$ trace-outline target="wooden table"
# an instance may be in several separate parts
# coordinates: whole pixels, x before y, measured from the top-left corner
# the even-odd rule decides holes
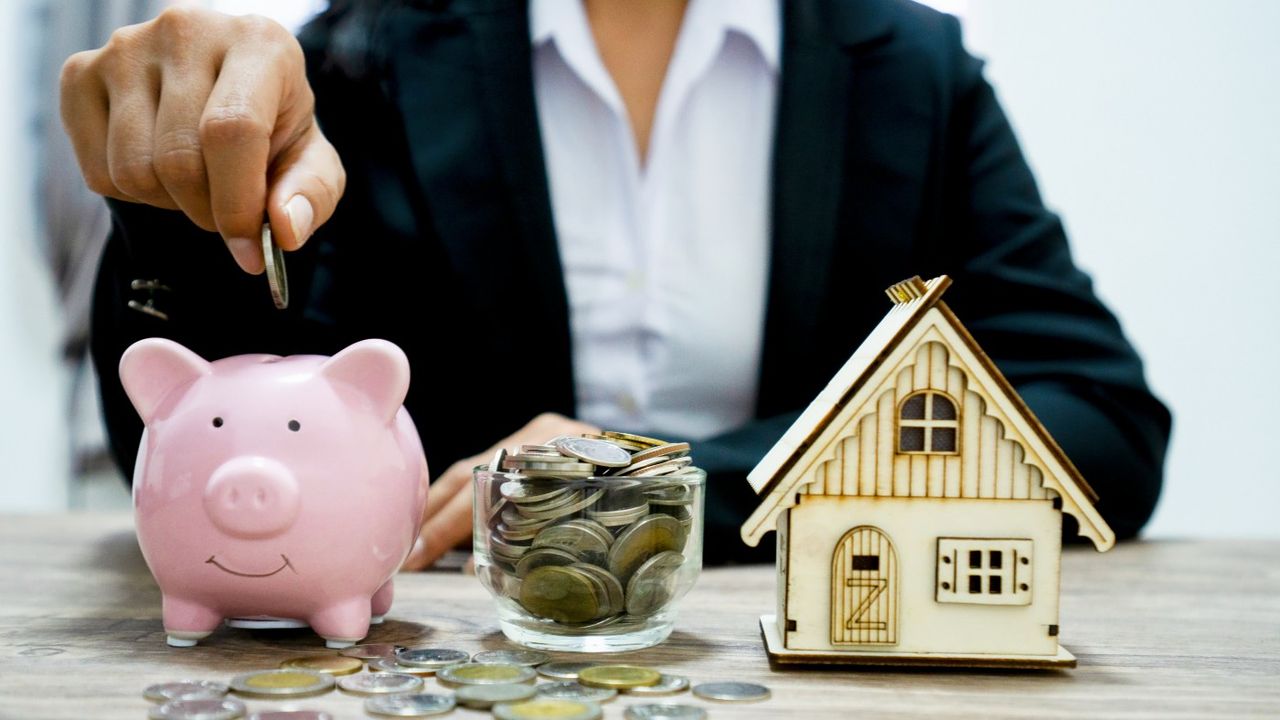
[[[626,655],[626,660],[686,675],[696,681],[733,679],[761,682],[773,689],[771,701],[741,705],[710,704],[685,694],[675,700],[707,706],[712,718],[1057,717],[1231,718],[1280,715],[1280,542],[1152,542],[1122,545],[1106,556],[1075,547],[1065,557],[1061,620],[1064,643],[1080,658],[1077,670],[1044,672],[771,670],[762,647],[757,618],[774,607],[773,568],[749,567],[707,570],[683,604],[676,632],[663,646]],[[159,618],[159,595],[138,550],[128,515],[66,515],[43,517],[0,517],[0,718],[144,718],[149,705],[140,694],[149,683],[190,677],[225,680],[240,672],[274,667],[283,659],[322,648],[310,631],[250,632],[223,628],[192,650],[167,648]],[[374,629],[369,642],[427,643],[473,651],[507,646],[486,593],[472,576],[428,572],[399,578],[396,605],[387,621]],[[295,705],[329,710],[337,718],[364,718],[360,700],[337,692]],[[606,705],[605,719],[622,718],[621,707],[636,701],[625,697]],[[488,714],[461,708],[448,717],[483,719]],[[276,701],[248,701],[250,710],[283,707]]]

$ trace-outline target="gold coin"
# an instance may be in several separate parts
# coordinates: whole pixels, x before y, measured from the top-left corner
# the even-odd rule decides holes
[[[591,703],[552,699],[537,699],[516,703],[507,703],[495,705],[493,709],[493,716],[499,720],[596,720],[602,716],[601,708],[596,703]]]
[[[560,566],[547,565],[531,570],[523,580],[520,591],[520,604],[536,615],[564,623],[582,623],[598,618],[601,614],[601,603],[597,595],[595,585],[588,577]]]
[[[648,447],[656,447],[669,444],[667,441],[623,432],[605,431],[603,434],[605,438],[610,439],[619,440]]]
[[[579,674],[578,682],[586,686],[620,689],[657,685],[661,679],[661,673],[650,668],[625,665],[601,665],[582,670]]]
[[[364,665],[363,661],[356,658],[337,655],[325,655],[321,654],[291,658],[280,663],[280,669],[303,669],[336,676],[352,674],[360,671]]]
[[[292,697],[326,692],[334,687],[334,680],[332,676],[304,669],[280,669],[243,674],[232,679],[230,683],[231,689],[238,693],[253,696]]]
[[[503,663],[462,663],[440,669],[437,673],[437,679],[443,683],[454,685],[477,685],[523,683],[536,679],[536,672],[529,667]]]

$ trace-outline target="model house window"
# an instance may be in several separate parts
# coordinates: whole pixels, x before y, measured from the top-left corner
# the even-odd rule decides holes
[[[899,441],[898,448],[901,453],[956,453],[958,449],[959,418],[955,402],[944,393],[927,391],[910,395],[900,404],[898,422]]]
[[[1033,541],[1025,539],[938,538],[936,598],[939,602],[994,605],[1030,605],[1033,580]]]

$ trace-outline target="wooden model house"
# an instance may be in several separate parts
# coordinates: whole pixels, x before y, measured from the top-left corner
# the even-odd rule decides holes
[[[741,529],[743,539],[754,547],[768,530],[777,529],[778,613],[761,618],[768,653],[777,663],[904,664],[1028,667],[1074,667],[1076,658],[1058,644],[1058,622],[1062,513],[1069,513],[1101,552],[1114,545],[1114,534],[1093,506],[1097,496],[940,297],[951,281],[946,275],[924,283],[918,276],[886,290],[895,305],[826,387],[748,477],[763,501]]]

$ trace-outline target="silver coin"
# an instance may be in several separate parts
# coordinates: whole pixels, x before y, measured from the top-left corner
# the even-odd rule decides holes
[[[631,456],[630,462],[634,464],[658,457],[680,458],[688,455],[691,449],[688,443],[681,442],[677,443],[671,443],[650,448],[637,452]]]
[[[480,663],[493,663],[519,665],[533,667],[546,662],[551,659],[547,653],[535,650],[521,649],[513,650],[501,649],[479,652],[473,658],[473,662]]]
[[[738,702],[761,701],[769,698],[771,694],[768,688],[760,684],[741,682],[711,682],[697,685],[693,687],[693,694],[704,699],[727,702]]]
[[[625,720],[703,720],[708,717],[707,712],[702,708],[693,705],[669,704],[643,704],[633,705],[627,708],[624,714]]]
[[[470,654],[460,650],[444,648],[431,648],[417,647],[415,648],[401,648],[395,652],[395,658],[400,664],[417,667],[425,667],[438,668],[455,664],[468,662],[471,658]]]
[[[147,715],[150,720],[234,720],[245,717],[246,706],[238,700],[221,698],[199,698],[197,699],[173,700],[151,708]]]
[[[334,720],[333,716],[327,712],[311,710],[275,710],[273,711],[264,711],[254,713],[248,716],[247,720]]]
[[[459,687],[455,692],[455,698],[458,703],[468,708],[486,710],[499,703],[510,703],[532,698],[536,693],[535,686],[523,683],[512,683],[510,684],[484,685],[467,685]]]
[[[637,616],[647,616],[657,612],[667,605],[674,596],[677,573],[684,564],[685,558],[680,552],[666,551],[657,554],[645,561],[634,573],[627,584],[625,606],[628,613]]]
[[[528,511],[523,507],[519,508],[520,512],[528,518],[558,518],[581,511],[597,502],[604,494],[605,490],[596,490],[595,492],[589,493],[577,500],[568,504],[557,506],[551,509],[536,511]]]
[[[535,720],[539,718],[555,718],[559,720],[599,720],[603,714],[601,707],[594,703],[558,700],[549,698],[536,698],[520,702],[496,704],[492,709],[493,715],[498,720]]]
[[[507,455],[506,450],[500,446],[493,456],[488,466],[488,470],[494,473],[501,472]]]
[[[232,678],[229,684],[232,690],[241,695],[266,698],[297,697],[319,694],[331,690],[335,682],[333,676],[309,670],[288,668],[247,673]]]
[[[421,676],[433,675],[437,671],[437,667],[430,667],[412,666],[401,664],[393,657],[383,657],[368,661],[368,668],[370,672],[383,672],[407,674]]]
[[[444,714],[454,709],[456,703],[454,697],[441,694],[422,693],[420,694],[401,694],[370,698],[364,702],[364,710],[370,714],[383,716],[416,718]]]
[[[611,467],[625,467],[632,462],[631,454],[626,450],[615,444],[607,441],[578,437],[563,437],[555,440],[555,448],[564,454],[598,466]]]
[[[662,674],[658,683],[651,686],[642,686],[630,688],[626,691],[628,694],[640,696],[649,696],[670,695],[679,693],[689,689],[691,683],[686,676]]]
[[[401,646],[387,643],[379,643],[375,644],[363,644],[354,646],[340,650],[338,654],[344,656],[365,660],[367,661],[382,658],[392,657]]]
[[[549,482],[533,482],[518,479],[505,482],[500,486],[500,493],[507,499],[516,503],[535,503],[563,495],[569,492],[572,488]]]
[[[416,676],[396,673],[376,672],[376,673],[352,675],[341,677],[337,682],[339,689],[351,694],[368,696],[415,692],[424,686],[423,679]]]
[[[595,666],[600,663],[582,662],[548,662],[537,667],[537,672],[546,677],[562,680],[577,680],[579,672],[584,669]]]
[[[602,703],[611,700],[617,696],[617,689],[583,686],[576,680],[563,680],[539,685],[536,693],[541,697],[570,701]]]
[[[147,687],[144,691],[144,696],[147,700],[158,703],[187,699],[216,699],[225,696],[230,690],[229,686],[223,683],[201,680],[185,680],[181,681],[154,684]]]
[[[289,302],[289,288],[283,253],[278,244],[274,243],[269,222],[265,222],[262,229],[261,242],[264,258],[265,273],[267,277],[270,292],[275,306],[279,309],[287,309]]]

